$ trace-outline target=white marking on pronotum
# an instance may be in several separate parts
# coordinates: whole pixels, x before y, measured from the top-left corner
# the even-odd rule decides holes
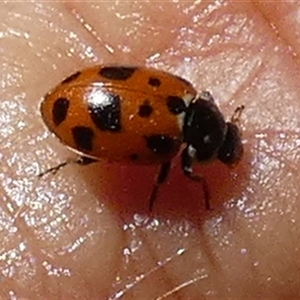
[[[192,158],[194,158],[197,152],[195,148],[191,145],[189,145],[187,151],[188,151],[188,155]]]
[[[186,107],[188,107],[191,102],[195,97],[195,95],[188,93],[186,94],[185,94],[182,98],[184,102]],[[185,112],[183,112],[177,115],[177,120],[179,128],[181,129],[183,128]]]

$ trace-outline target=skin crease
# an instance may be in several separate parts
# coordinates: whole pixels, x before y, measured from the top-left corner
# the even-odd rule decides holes
[[[0,3],[1,96],[1,213],[0,298],[27,299],[178,299],[253,298],[291,299],[300,297],[299,213],[299,176],[296,168],[299,158],[299,46],[290,35],[299,36],[300,24],[293,12],[300,8],[300,3],[262,3],[258,1],[240,3],[231,1],[215,2],[204,3],[182,2],[178,3],[112,2],[98,3]],[[246,155],[237,169],[230,170],[218,163],[196,169],[205,175],[211,189],[213,212],[204,211],[201,186],[187,180],[181,174],[177,159],[168,184],[163,187],[150,218],[147,209],[147,200],[157,167],[130,167],[102,164],[84,167],[68,166],[57,174],[37,180],[38,173],[73,155],[44,128],[37,108],[41,97],[66,76],[79,69],[98,63],[110,63],[114,62],[157,67],[184,77],[192,82],[199,90],[204,88],[212,92],[225,115],[229,117],[237,105],[244,104],[246,108],[241,120]]]

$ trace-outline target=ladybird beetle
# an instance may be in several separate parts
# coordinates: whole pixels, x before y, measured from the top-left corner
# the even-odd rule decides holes
[[[72,161],[78,164],[85,165],[104,159],[116,162],[130,162],[136,164],[160,164],[160,169],[150,196],[149,204],[152,209],[160,185],[165,182],[169,174],[172,158],[179,152],[181,145],[185,145],[181,152],[181,167],[184,175],[193,180],[202,181],[206,208],[209,209],[209,192],[205,179],[201,176],[193,173],[192,165],[194,161],[199,162],[205,162],[216,159],[229,166],[234,166],[239,162],[243,154],[243,149],[240,132],[237,125],[243,106],[237,108],[230,122],[226,122],[222,114],[216,105],[211,94],[205,91],[198,95],[192,84],[184,79],[166,72],[150,68],[126,66],[111,66],[103,65],[85,69],[75,73],[65,79],[56,87],[44,97],[40,107],[43,120],[50,131],[54,133],[63,144],[80,153],[81,157]],[[38,175],[40,177],[50,172],[55,173],[71,161],[66,161]]]

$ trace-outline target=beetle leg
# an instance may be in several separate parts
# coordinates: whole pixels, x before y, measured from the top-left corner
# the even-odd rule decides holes
[[[40,178],[47,174],[52,173],[50,174],[54,175],[61,169],[66,166],[70,164],[76,164],[84,166],[96,162],[98,162],[99,161],[88,157],[80,156],[80,157],[73,159],[69,159],[64,162],[61,163],[56,166],[50,168],[41,173],[38,174],[37,177]]]
[[[194,173],[192,168],[193,160],[194,160],[193,151],[189,151],[189,147],[192,147],[188,145],[182,152],[181,155],[181,167],[184,174],[186,176],[190,179],[194,181],[201,182],[204,194],[204,198],[205,206],[207,210],[210,210],[210,194],[209,189],[207,183],[205,179],[202,175]]]
[[[168,161],[168,162],[161,164],[160,169],[158,174],[153,188],[150,196],[149,205],[149,210],[152,211],[155,200],[156,200],[158,191],[162,183],[163,184],[165,182],[169,174],[171,167],[171,161]]]

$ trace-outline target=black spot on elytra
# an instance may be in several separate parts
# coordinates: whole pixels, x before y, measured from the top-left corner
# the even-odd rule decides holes
[[[66,78],[62,81],[62,84],[68,83],[74,80],[75,80],[80,76],[81,72],[79,71],[75,73]]]
[[[154,87],[158,87],[162,84],[161,83],[160,79],[154,77],[150,77],[148,81],[148,84]]]
[[[152,106],[150,105],[149,101],[146,100],[139,108],[138,114],[140,117],[147,118],[152,114],[153,110]]]
[[[130,159],[134,161],[138,159],[139,158],[138,154],[134,153],[130,155]]]
[[[68,111],[70,104],[69,100],[66,98],[60,97],[62,98],[58,98],[54,103],[52,110],[52,115],[53,123],[57,126],[65,120],[67,116]]]
[[[94,133],[92,129],[88,127],[81,126],[77,126],[72,128],[72,132],[73,138],[75,142],[78,149],[79,150],[88,151],[92,151],[93,147],[93,143]]]
[[[157,134],[158,135],[152,135],[144,137],[146,138],[147,147],[156,154],[161,155],[167,155],[173,152],[175,147],[175,142],[173,138],[165,135],[161,135]]]
[[[124,81],[128,79],[133,75],[137,68],[135,67],[128,67],[116,66],[114,67],[104,67],[100,69],[99,74],[100,75],[105,78],[107,79],[120,80],[124,80]]]
[[[121,130],[121,101],[119,96],[111,93],[106,92],[102,92],[98,95],[94,94],[92,98],[88,100],[88,110],[90,115],[93,122],[100,130],[107,131],[117,132]]]
[[[169,110],[171,113],[176,115],[181,113],[185,111],[186,110],[186,106],[184,100],[181,98],[177,96],[168,96],[167,99],[167,106]]]

